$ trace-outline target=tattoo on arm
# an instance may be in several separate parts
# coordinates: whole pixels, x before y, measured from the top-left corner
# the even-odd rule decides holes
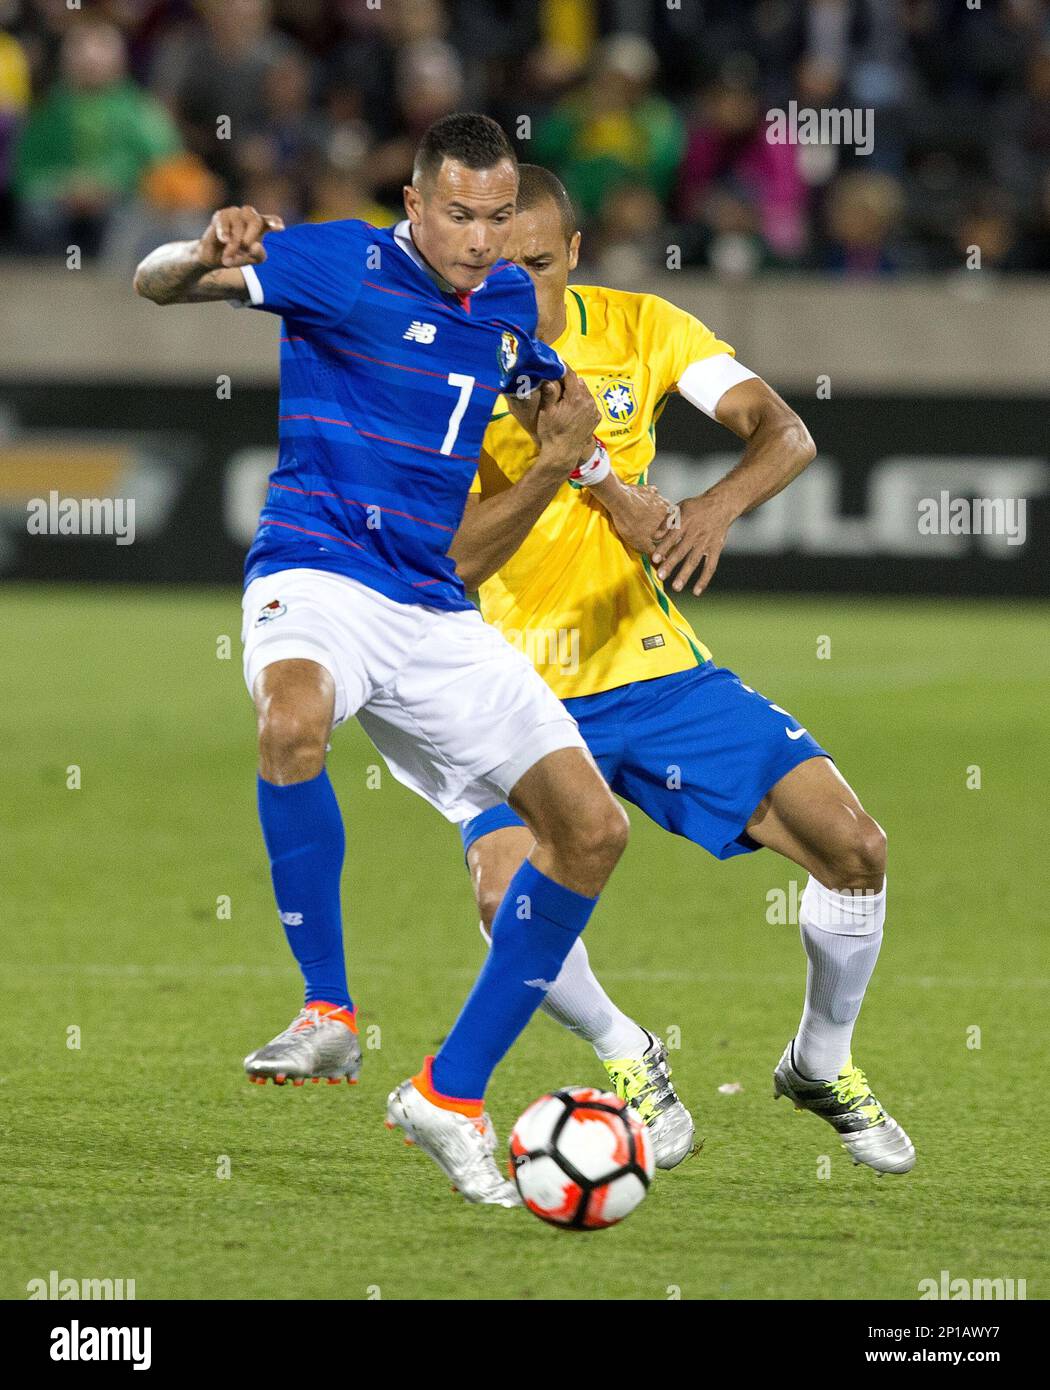
[[[199,243],[195,241],[164,244],[151,253],[140,263],[134,278],[134,288],[138,294],[158,304],[191,303],[249,298],[241,270],[232,268],[208,268],[198,260]]]

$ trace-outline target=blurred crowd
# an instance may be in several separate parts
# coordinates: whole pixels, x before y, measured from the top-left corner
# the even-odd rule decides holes
[[[669,263],[712,269],[727,278],[795,268],[853,277],[960,269],[975,263],[1002,271],[1050,272],[1050,0],[0,0],[0,254],[63,254],[69,244],[121,272],[162,239],[196,236],[214,207],[243,201],[293,221],[356,217],[383,224],[398,217],[416,140],[430,122],[451,110],[482,109],[501,121],[523,159],[548,165],[563,177],[580,211],[586,267],[621,282]],[[857,110],[874,121],[872,145],[771,141],[770,112],[793,110]]]

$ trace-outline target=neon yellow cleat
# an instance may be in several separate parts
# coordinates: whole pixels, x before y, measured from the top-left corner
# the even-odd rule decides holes
[[[849,1058],[836,1081],[814,1080],[804,1077],[795,1067],[792,1042],[785,1051],[774,1072],[774,1099],[786,1094],[799,1111],[808,1110],[824,1118],[838,1133],[844,1148],[856,1164],[866,1164],[879,1173],[906,1173],[914,1166],[916,1159],[914,1146],[900,1124],[888,1115],[872,1093],[865,1075]]]
[[[640,1058],[618,1058],[604,1062],[616,1095],[632,1108],[650,1131],[657,1166],[666,1170],[677,1166],[693,1149],[694,1127],[692,1117],[680,1099],[670,1079],[671,1071],[666,1049],[662,1041],[647,1032],[650,1044]]]

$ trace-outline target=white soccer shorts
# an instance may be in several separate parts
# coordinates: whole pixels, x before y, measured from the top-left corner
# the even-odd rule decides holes
[[[586,747],[574,719],[526,659],[474,610],[454,611],[398,603],[348,576],[297,567],[254,579],[246,588],[243,600],[244,677],[250,694],[261,669],[279,660],[309,659],[328,669],[336,686],[335,725],[355,716],[397,779],[429,801],[449,820],[458,823],[504,801],[521,776],[548,753],[564,747]]]

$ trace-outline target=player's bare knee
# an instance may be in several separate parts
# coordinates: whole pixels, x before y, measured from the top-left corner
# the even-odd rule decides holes
[[[869,877],[877,879],[880,887],[886,870],[887,856],[887,837],[881,826],[871,817],[865,816],[858,826],[858,834],[854,849],[861,870]]]
[[[266,779],[280,784],[306,780],[318,775],[324,767],[328,732],[327,721],[271,700],[259,717],[259,747],[261,772]]]
[[[488,888],[479,892],[477,902],[480,918],[481,929],[484,935],[491,940],[492,925],[504,895],[502,891],[495,891]]]
[[[590,866],[599,871],[611,872],[626,848],[629,836],[629,821],[625,811],[610,794],[579,808],[561,843],[576,864]]]
[[[864,815],[853,820],[835,848],[828,870],[829,886],[835,888],[868,889],[880,891],[885,874],[887,857],[887,840],[884,831],[870,816]]]
[[[610,794],[606,817],[606,824],[604,834],[606,842],[610,846],[617,862],[621,858],[627,847],[630,835],[630,820],[624,808]]]
[[[482,837],[471,845],[467,853],[467,861],[479,914],[481,932],[490,940],[492,926],[511,879],[520,866],[531,846],[532,838],[528,831],[506,828]]]

